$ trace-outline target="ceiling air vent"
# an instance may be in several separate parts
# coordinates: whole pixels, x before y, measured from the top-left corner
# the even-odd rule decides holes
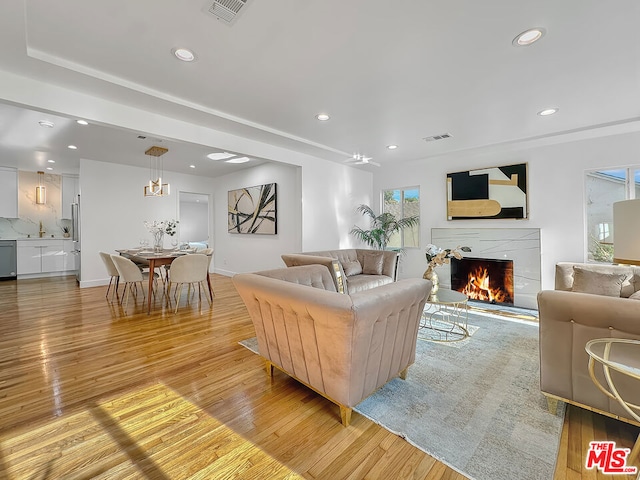
[[[239,14],[249,1],[250,0],[215,0],[209,10],[209,12],[222,21],[230,25],[233,24]]]
[[[444,134],[437,135],[426,137],[423,139],[428,142],[429,142],[446,139],[452,137],[452,135],[448,133],[444,133]]]

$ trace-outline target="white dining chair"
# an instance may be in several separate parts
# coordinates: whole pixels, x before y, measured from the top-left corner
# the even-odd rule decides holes
[[[124,289],[122,293],[123,299],[120,301],[125,300],[124,308],[126,310],[131,289],[135,288],[136,294],[138,285],[139,283],[143,294],[143,301],[145,298],[144,287],[143,282],[146,277],[148,279],[149,272],[142,272],[134,262],[127,258],[117,255],[111,255],[111,258],[119,274],[120,279],[124,282]],[[155,273],[154,272],[154,285],[159,274]],[[154,292],[149,292],[148,294],[154,294]],[[126,291],[126,301],[124,297]]]
[[[205,255],[197,253],[182,256],[177,258],[172,262],[167,290],[167,298],[170,303],[170,294],[172,285],[175,285],[174,297],[176,304],[174,313],[177,313],[181,295],[184,284],[188,284],[187,302],[191,295],[191,288],[193,287],[195,293],[195,286],[198,285],[199,307],[201,304],[201,294],[203,283],[207,281],[209,261],[210,262],[209,258]],[[213,303],[207,294],[207,299],[210,305]]]
[[[111,255],[105,252],[98,252],[105,266],[110,277],[110,281],[105,297],[108,298],[110,289],[114,283],[114,289],[112,292],[111,299],[113,300],[114,294],[117,294],[117,290],[119,285],[119,273],[114,263],[111,258]]]

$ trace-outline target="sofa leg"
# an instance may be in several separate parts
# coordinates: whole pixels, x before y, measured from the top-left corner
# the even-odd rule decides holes
[[[340,411],[341,419],[343,426],[348,427],[350,423],[351,420],[352,408],[345,407],[341,405],[340,406]]]
[[[554,398],[546,396],[548,410],[551,414],[556,415],[557,411],[557,408],[558,400]]]
[[[408,368],[407,366],[405,369],[401,371],[399,375],[401,379],[406,380],[407,375],[409,366]]]
[[[265,360],[266,372],[268,376],[269,377],[273,377],[273,371],[274,367],[272,363],[268,360]]]

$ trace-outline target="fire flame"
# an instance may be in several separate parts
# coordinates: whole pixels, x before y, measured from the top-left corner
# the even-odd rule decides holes
[[[474,271],[469,273],[467,283],[462,292],[470,298],[468,299],[484,301],[494,303],[502,303],[511,301],[510,295],[499,287],[492,287],[490,283],[490,278],[487,269],[483,267],[478,267]]]

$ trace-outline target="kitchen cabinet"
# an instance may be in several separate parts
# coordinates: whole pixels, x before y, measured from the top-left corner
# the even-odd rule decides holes
[[[5,218],[18,218],[18,173],[16,168],[0,167],[0,217]]]
[[[78,254],[74,252],[74,242],[69,240],[63,242],[63,250],[64,254],[63,265],[63,271],[73,271],[77,270],[77,262]]]
[[[72,244],[72,241],[58,240],[17,240],[17,267],[18,275],[59,272],[65,271],[69,265],[64,259],[71,253],[65,250],[65,243]]]
[[[71,204],[77,201],[77,196],[79,193],[79,177],[76,175],[62,175],[62,213],[61,218],[66,219],[72,219],[71,208]]]

